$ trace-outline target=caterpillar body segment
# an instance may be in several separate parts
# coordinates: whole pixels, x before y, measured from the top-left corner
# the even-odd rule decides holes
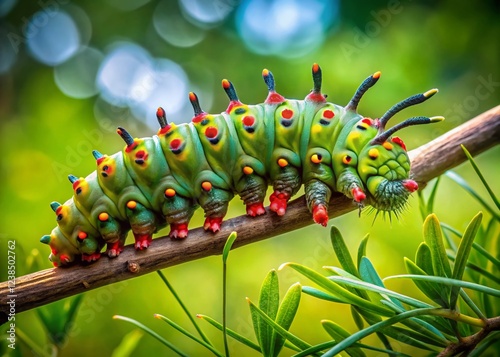
[[[108,257],[117,257],[122,250],[128,231],[133,231],[136,249],[145,249],[151,244],[153,234],[168,224],[171,238],[185,238],[188,233],[188,224],[195,210],[200,206],[205,214],[204,229],[215,232],[219,230],[231,199],[236,194],[243,200],[248,216],[265,214],[264,203],[268,186],[272,186],[270,210],[281,216],[285,214],[288,201],[304,183],[307,204],[315,222],[327,226],[329,203],[332,192],[342,192],[361,208],[368,204],[380,211],[398,212],[403,209],[409,195],[418,188],[418,184],[409,178],[410,164],[403,140],[391,135],[404,127],[441,121],[442,117],[417,117],[408,119],[386,130],[386,124],[390,118],[404,108],[425,101],[436,93],[436,89],[412,96],[396,104],[379,119],[367,118],[357,113],[358,104],[365,92],[379,80],[380,71],[366,78],[346,107],[327,102],[321,91],[321,68],[315,63],[312,68],[313,88],[304,100],[288,100],[276,92],[274,76],[266,69],[261,73],[269,91],[265,103],[250,105],[241,102],[232,83],[227,80],[222,80],[222,86],[229,98],[228,108],[220,114],[209,114],[203,111],[195,94],[188,93],[195,115],[189,124],[169,123],[162,107],[156,113],[160,127],[156,136],[136,139],[121,126],[116,130],[126,144],[123,150],[111,156],[94,151],[97,170],[86,177],[68,176],[74,191],[73,197],[62,205],[55,202],[50,205],[56,214],[58,226],[40,240],[51,247],[50,259],[56,266],[70,264],[76,260],[91,261],[98,259],[104,244]]]

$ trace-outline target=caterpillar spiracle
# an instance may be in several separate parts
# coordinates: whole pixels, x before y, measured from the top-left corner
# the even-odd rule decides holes
[[[247,215],[254,216],[265,214],[264,201],[269,184],[274,188],[270,198],[270,210],[281,216],[285,214],[288,201],[304,183],[307,204],[315,222],[326,227],[328,205],[332,191],[340,192],[353,200],[360,208],[367,204],[379,211],[401,212],[409,195],[418,188],[417,183],[410,179],[410,163],[403,140],[391,135],[405,127],[442,121],[442,117],[412,117],[388,129],[386,125],[391,117],[404,108],[423,102],[435,94],[437,89],[414,95],[396,104],[378,119],[367,118],[357,113],[357,106],[364,93],[379,80],[380,72],[376,72],[363,81],[348,104],[344,107],[326,101],[326,96],[321,93],[321,68],[315,63],[312,68],[313,88],[304,100],[290,100],[277,93],[272,73],[264,68],[262,75],[269,92],[264,103],[253,105],[242,104],[232,83],[224,78],[222,85],[230,101],[226,111],[216,115],[206,113],[201,109],[197,96],[191,92],[188,97],[195,111],[191,123],[177,125],[167,121],[164,109],[160,107],[156,113],[160,127],[156,136],[135,139],[123,128],[116,129],[127,145],[122,151],[108,156],[93,150],[98,169],[86,177],[69,176],[75,195],[63,204],[52,202],[51,207],[57,216],[57,226],[40,240],[51,247],[50,259],[56,267],[78,261],[97,261],[105,244],[108,257],[116,257],[122,251],[127,233],[131,229],[135,238],[135,248],[140,250],[149,247],[154,233],[168,224],[171,238],[185,238],[188,234],[188,222],[199,205],[205,211],[204,229],[213,232],[218,231],[234,194],[238,194],[246,206]]]

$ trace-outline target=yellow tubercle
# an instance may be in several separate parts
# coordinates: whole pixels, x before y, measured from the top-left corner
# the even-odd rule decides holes
[[[385,149],[390,150],[394,149],[393,148],[393,145],[390,143],[386,141],[386,143],[385,141],[382,145]]]
[[[316,124],[312,126],[311,130],[311,134],[317,134],[321,132],[323,128],[322,127],[320,124]]]
[[[371,157],[369,158],[375,159],[379,156],[379,152],[378,149],[374,148],[373,148],[369,150],[368,155]]]
[[[311,162],[315,163],[316,164],[320,163],[322,160],[321,156],[317,154],[313,154],[311,157]]]

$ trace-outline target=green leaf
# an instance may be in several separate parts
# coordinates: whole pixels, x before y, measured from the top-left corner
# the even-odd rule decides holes
[[[447,346],[448,342],[444,335],[435,327],[429,323],[421,319],[413,317],[403,321],[401,323],[409,327],[414,331],[419,333],[424,336],[426,336],[425,339],[429,338],[434,341],[432,344],[442,346]],[[393,309],[397,314],[407,311],[399,306],[390,301],[384,300],[383,299],[382,303]],[[426,340],[419,339],[423,342]]]
[[[427,204],[427,208],[428,214],[434,213],[434,206],[437,190],[439,184],[441,179],[441,176],[439,176],[436,180],[429,197]]]
[[[447,288],[443,289],[443,287],[436,284],[430,283],[423,281],[414,281],[415,285],[429,298],[438,304],[443,307],[447,307],[448,303],[449,289]],[[404,258],[404,261],[407,272],[411,274],[427,276],[427,274],[418,266],[408,258]]]
[[[113,351],[111,357],[127,357],[131,356],[134,350],[137,346],[144,333],[139,330],[134,329],[125,335],[120,343]]]
[[[349,273],[355,276],[360,277],[343,238],[339,230],[334,226],[332,226],[330,234],[332,245],[336,255],[343,269]]]
[[[165,339],[154,331],[147,327],[141,323],[133,319],[126,317],[118,315],[114,315],[113,318],[114,319],[122,320],[130,323],[136,326],[150,335],[169,348],[180,356],[182,356],[189,357],[189,356],[181,351],[174,345],[172,343]]]
[[[60,348],[65,343],[74,320],[79,307],[80,307],[84,294],[79,294],[74,297],[61,300],[55,302],[37,309],[35,309],[42,323],[47,331],[49,339],[53,343]]]
[[[367,257],[363,257],[361,261],[360,268],[360,274],[363,280],[363,281],[385,288],[383,282],[373,266],[371,262]],[[389,296],[389,299],[395,304],[401,307],[403,307],[400,301],[397,299]]]
[[[500,290],[492,288],[478,284],[464,281],[441,277],[407,274],[409,275],[399,275],[389,276],[383,279],[385,280],[396,279],[406,279],[419,280],[437,283],[449,286],[455,286],[463,288],[468,288],[474,290],[497,297],[500,297]]]
[[[437,310],[433,308],[423,308],[409,311],[396,315],[388,319],[379,322],[351,335],[342,341],[338,343],[326,353],[321,356],[323,357],[332,357],[351,346],[363,338],[368,336],[371,334],[411,317],[429,314]],[[295,356],[304,356],[321,351],[325,347],[317,345],[310,348]]]
[[[465,147],[464,145],[461,145],[461,147],[480,179],[487,190],[490,196],[494,202],[498,210],[499,208],[500,210],[500,202],[497,198],[485,179],[483,175],[479,169],[472,156],[469,152]]]
[[[261,352],[261,350],[259,346],[250,340],[234,331],[228,328],[226,330],[228,335],[234,339],[247,346],[257,351],[257,352]],[[206,321],[213,326],[222,332],[223,330],[223,325],[218,322],[212,318],[208,316],[199,314],[197,317],[202,319]]]
[[[15,333],[16,337],[29,347],[30,350],[40,357],[50,357],[52,356],[48,353],[46,351],[42,346],[40,346],[31,339],[28,335],[24,333],[24,330],[23,330],[18,327],[16,327],[16,331]],[[4,354],[1,355],[4,356]]]
[[[452,273],[450,265],[448,260],[446,254],[439,222],[437,218],[434,214],[430,214],[427,218],[424,223],[424,240],[429,247],[431,251],[433,270],[435,275],[446,277],[451,277]]]
[[[224,246],[222,255],[223,263],[225,264],[227,260],[228,256],[233,244],[237,237],[237,232],[233,231],[229,236]]]
[[[259,309],[272,319],[275,321],[279,306],[279,286],[278,277],[276,272],[273,268],[267,275],[262,285],[259,298]],[[262,318],[258,318],[258,338],[264,357],[271,356],[271,343],[273,334],[273,330]]]
[[[358,269],[359,269],[361,258],[364,256],[366,256],[366,249],[369,237],[369,234],[367,234],[362,240],[358,248],[357,257],[357,263]]]
[[[255,314],[259,316],[263,321],[269,325],[271,329],[273,329],[283,337],[289,341],[293,344],[301,349],[306,349],[312,346],[305,342],[288,331],[279,325],[272,319],[260,309],[251,301],[248,298],[247,300],[250,306],[250,310]]]
[[[422,242],[419,246],[416,253],[415,260],[416,265],[420,268],[428,275],[434,275],[434,273],[432,263],[432,258],[431,251],[428,245],[424,242]]]
[[[294,283],[289,289],[285,295],[279,309],[275,320],[277,324],[284,328],[284,329],[288,331],[293,321],[299,306],[301,295],[301,285],[298,283]],[[271,342],[271,346],[273,347],[271,355],[278,356],[286,340],[280,335],[276,331],[275,330]]]
[[[223,357],[223,354],[222,354],[216,350],[213,346],[200,339],[179,325],[174,322],[170,319],[164,316],[159,314],[155,314],[154,317],[156,318],[164,321],[181,333],[209,350],[214,354],[219,357]]]
[[[482,213],[480,211],[472,220],[467,227],[459,246],[457,253],[453,271],[452,276],[453,279],[461,280],[471,251],[473,242],[477,232],[481,224],[482,217]],[[460,289],[457,287],[453,287],[451,291],[450,300],[450,308],[455,309]]]
[[[364,322],[361,316],[351,304],[350,308],[351,314],[356,325],[359,331],[360,330],[364,328]]]
[[[373,291],[378,293],[382,295],[383,294],[394,297],[407,304],[415,307],[422,308],[432,307],[432,306],[423,302],[405,295],[380,287],[376,285],[361,281],[357,280],[354,280],[342,277],[336,277],[332,276],[329,279],[343,284],[355,287],[369,291]],[[391,309],[389,315],[393,315],[392,311]]]
[[[339,342],[343,340],[351,335],[348,331],[345,330],[334,322],[329,320],[322,320],[321,323],[326,332],[335,340]],[[361,357],[366,356],[364,352],[360,348],[352,347],[345,350],[350,356]]]
[[[301,288],[303,292],[314,297],[325,300],[338,303],[345,303],[345,301],[335,296],[322,291],[312,287],[306,286],[305,286]]]
[[[157,273],[167,287],[170,292],[181,307],[184,312],[192,324],[199,334],[202,339],[209,344],[212,344],[206,335],[199,326],[193,317],[193,316],[189,310],[175,290],[161,270],[157,270]]]
[[[233,231],[229,236],[224,246],[223,251],[222,257],[223,265],[223,278],[222,276],[223,283],[223,287],[222,291],[223,297],[222,302],[223,324],[223,337],[225,352],[226,357],[229,357],[229,348],[227,338],[227,330],[226,326],[227,316],[227,261],[229,253],[233,244],[237,237],[237,233]]]
[[[334,278],[334,277],[327,278],[311,269],[295,263],[285,263],[280,266],[280,271],[284,266],[288,266],[297,271],[328,291],[342,299],[347,303],[349,303],[370,311],[374,313],[386,316],[392,314],[392,311],[386,308],[373,303],[358,296],[330,280]]]

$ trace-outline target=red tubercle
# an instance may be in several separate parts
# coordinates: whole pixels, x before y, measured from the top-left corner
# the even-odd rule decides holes
[[[182,140],[177,138],[175,139],[173,139],[170,143],[170,147],[172,150],[176,150],[179,149],[182,144]]]
[[[323,94],[314,92],[311,92],[308,96],[307,94],[306,101],[308,101],[318,103],[324,103],[326,102],[326,98]]]
[[[403,182],[403,186],[410,192],[415,192],[417,189],[418,191],[418,186],[417,182],[416,182],[412,180],[408,179]]]
[[[134,139],[134,142],[130,145],[129,145],[125,148],[125,152],[129,153],[130,152],[134,150],[138,145],[138,144]]]
[[[316,63],[314,63],[312,67],[312,69],[313,73],[317,73],[319,70],[319,65]]]
[[[362,121],[362,123],[364,123],[370,126],[372,126],[374,122],[372,119],[368,118],[363,118]]]
[[[353,198],[356,202],[360,203],[366,199],[366,195],[361,188],[357,187],[356,187],[352,189],[352,192]]]
[[[407,151],[407,150],[406,146],[401,138],[397,137],[393,137],[392,140],[392,142],[398,145],[403,148],[403,150]]]
[[[269,105],[276,104],[280,104],[286,101],[286,99],[281,95],[276,92],[269,92],[269,93],[265,101],[266,104],[271,104]]]
[[[76,190],[78,187],[80,183],[80,179],[79,179],[75,181],[72,185],[73,190]]]
[[[222,85],[224,89],[229,89],[230,87],[230,83],[227,79],[223,79],[222,81]]]
[[[106,157],[107,156],[103,156],[99,158],[96,160],[96,162],[98,166],[103,162]]]
[[[169,132],[172,127],[170,124],[168,124],[164,127],[159,129],[158,131],[158,135],[164,135]]]
[[[235,108],[243,105],[240,101],[236,100],[234,101],[230,101],[230,102],[226,110],[226,113],[231,113]]]
[[[63,205],[61,205],[56,209],[55,214],[58,215],[59,215],[63,207]]]
[[[315,205],[313,208],[313,213],[312,211],[313,216],[313,220],[317,223],[325,227],[327,226],[328,220],[329,219],[326,207],[322,205]]]
[[[253,126],[255,122],[255,118],[252,116],[245,116],[242,120],[243,124],[248,127]]]
[[[289,109],[285,109],[281,112],[281,116],[285,119],[290,119],[292,118],[294,114],[293,110]]]
[[[138,159],[147,160],[148,157],[148,153],[147,152],[143,150],[139,150],[135,155],[136,158]]]
[[[206,129],[205,134],[207,138],[211,139],[215,138],[218,134],[218,129],[215,127],[211,126]]]
[[[193,123],[198,123],[202,121],[206,116],[206,113],[203,112],[193,117],[192,120]]]
[[[331,119],[334,118],[335,114],[332,110],[328,109],[323,111],[323,117],[327,119]]]

